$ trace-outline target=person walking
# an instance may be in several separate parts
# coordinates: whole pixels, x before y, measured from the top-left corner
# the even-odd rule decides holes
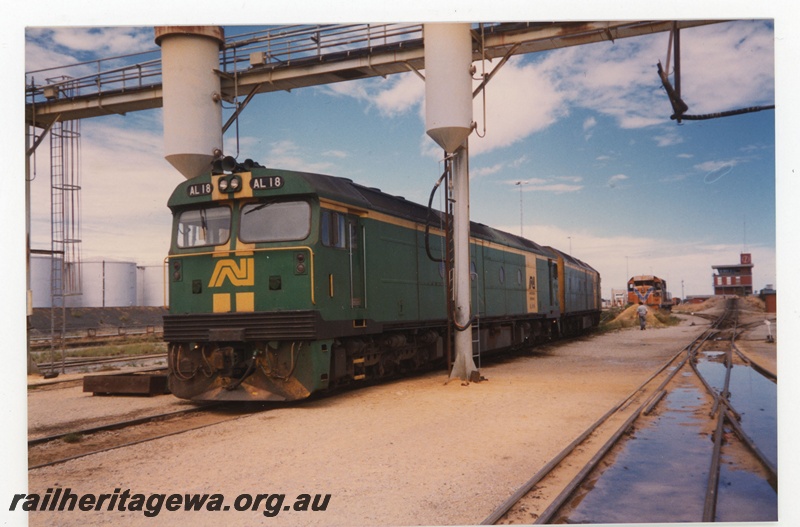
[[[646,306],[640,301],[638,307],[636,311],[639,318],[640,330],[646,330],[646,318],[648,310]]]

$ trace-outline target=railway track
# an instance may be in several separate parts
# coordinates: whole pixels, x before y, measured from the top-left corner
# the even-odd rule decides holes
[[[95,367],[100,367],[123,363],[154,361],[162,360],[166,365],[166,353],[157,353],[155,354],[125,356],[103,357],[88,358],[84,357],[75,357],[65,358],[64,361],[43,362],[36,365],[42,371],[48,371],[57,370],[64,373],[71,373],[89,370]]]
[[[735,348],[735,338],[744,330],[737,322],[735,298],[701,335],[673,356],[644,382],[593,424],[487,517],[481,524],[537,523],[609,523],[695,521],[741,521],[777,518],[777,451],[759,446],[753,437],[752,411],[738,412],[731,400],[739,402],[731,388],[732,380],[753,364]],[[756,481],[747,482],[758,492],[742,492],[743,485],[733,472],[741,468]],[[670,470],[675,467],[680,475],[670,482]],[[767,384],[776,382],[775,376],[767,376]],[[761,500],[754,504],[743,503],[748,499]]]
[[[209,403],[180,410],[106,424],[101,426],[73,430],[35,439],[28,440],[28,460],[29,470],[60,464],[75,459],[191,431],[232,421],[258,412],[280,407],[280,403],[246,404]]]

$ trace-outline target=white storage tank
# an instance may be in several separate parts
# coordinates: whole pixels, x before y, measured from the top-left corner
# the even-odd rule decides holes
[[[30,256],[31,289],[32,293],[32,308],[48,308],[52,307],[52,296],[51,285],[52,269],[54,262],[52,256],[37,254]],[[79,291],[75,291],[71,289],[65,291],[64,304],[68,307],[82,307],[82,297]],[[79,266],[74,268],[74,275],[71,269],[65,270],[66,284],[67,288],[75,288],[80,287],[80,281],[77,275]],[[55,256],[55,265],[61,265],[61,257]]]
[[[109,260],[82,261],[82,307],[127,307],[136,305],[136,290],[137,268],[135,263]]]
[[[219,50],[224,43],[224,30],[219,26],[163,26],[155,28],[156,43],[161,46],[162,64],[163,114],[165,158],[188,179],[196,177],[210,169],[212,161],[223,152],[222,129],[221,87],[219,73]]]
[[[165,273],[165,265],[160,265],[137,266],[137,305],[145,307],[164,307],[168,306],[168,300]]]
[[[424,28],[426,132],[447,152],[454,153],[469,135],[472,128],[472,75],[470,71],[472,64],[472,52],[470,23],[425,23]]]
[[[51,307],[51,276],[52,260],[50,256],[36,255],[32,255],[30,259],[31,284],[32,294],[32,308],[47,308]]]

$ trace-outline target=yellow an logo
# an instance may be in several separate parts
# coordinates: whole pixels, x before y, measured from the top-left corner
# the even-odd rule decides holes
[[[232,259],[224,259],[217,262],[209,283],[208,287],[221,287],[228,278],[233,286],[254,286],[254,258],[244,258],[238,263]]]

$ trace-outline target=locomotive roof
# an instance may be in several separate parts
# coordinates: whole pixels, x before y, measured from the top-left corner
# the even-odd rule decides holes
[[[562,256],[566,262],[568,262],[576,266],[595,272],[598,272],[588,264],[581,260],[571,255],[565,253],[559,250],[549,246],[547,246],[547,250],[548,249]]]
[[[347,178],[320,174],[254,167],[251,171],[253,178],[273,176],[279,176],[285,179],[286,184],[278,190],[269,190],[262,194],[258,191],[253,192],[254,196],[259,197],[269,195],[275,197],[282,196],[315,194],[321,197],[365,210],[372,210],[419,223],[425,223],[429,217],[429,212],[426,206],[383,192],[379,189],[358,184]],[[495,229],[480,223],[471,222],[471,234],[478,238],[540,254],[551,258],[556,256],[552,248],[546,248],[528,239]],[[208,173],[182,183],[175,189],[168,203],[171,208],[186,206],[190,204],[194,206],[212,201],[211,195],[195,199],[187,199],[187,189],[191,186],[212,181],[212,174]],[[431,226],[436,227],[443,221],[443,213],[433,209],[430,213]]]
[[[401,196],[397,196],[386,193],[377,188],[364,186],[356,183],[349,179],[339,177],[304,173],[303,176],[314,182],[313,186],[318,190],[320,195],[339,201],[348,202],[374,210],[420,223],[425,223],[429,217],[429,212],[426,206],[407,200]],[[495,229],[486,225],[475,222],[470,222],[471,235],[489,241],[538,253],[549,257],[553,256],[548,249],[528,239]],[[443,213],[434,208],[430,213],[432,226],[436,226],[443,218]]]

